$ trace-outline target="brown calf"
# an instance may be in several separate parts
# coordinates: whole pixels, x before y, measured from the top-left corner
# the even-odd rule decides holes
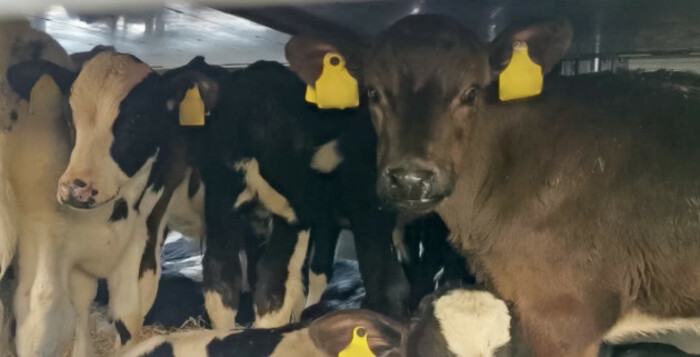
[[[378,136],[378,193],[400,210],[416,213],[438,210],[452,232],[453,245],[472,260],[500,296],[513,302],[533,356],[596,356],[601,340],[619,341],[626,335],[683,329],[698,334],[700,326],[700,102],[685,97],[681,92],[638,80],[635,75],[564,78],[548,78],[542,96],[500,103],[494,93],[499,73],[509,62],[515,41],[527,42],[530,57],[547,73],[567,51],[573,34],[568,22],[556,21],[532,23],[506,30],[489,45],[453,19],[437,16],[414,16],[403,19],[378,36],[360,66]],[[319,72],[319,60],[297,61],[328,50],[328,44],[306,39],[293,39],[288,46],[288,59],[309,84]]]

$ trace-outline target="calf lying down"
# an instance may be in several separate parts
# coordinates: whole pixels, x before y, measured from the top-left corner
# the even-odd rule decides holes
[[[151,338],[123,352],[120,357],[163,357],[246,356],[325,357],[336,356],[350,344],[355,327],[362,327],[366,333],[369,348],[375,356],[510,356],[510,334],[511,320],[506,303],[484,290],[456,289],[437,295],[432,295],[423,300],[417,316],[408,324],[402,325],[380,314],[365,310],[343,310],[326,315],[307,325],[294,325],[273,329],[257,329],[238,331],[197,331]]]

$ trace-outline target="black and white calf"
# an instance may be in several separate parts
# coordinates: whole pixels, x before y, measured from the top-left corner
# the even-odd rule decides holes
[[[61,356],[74,336],[73,356],[91,355],[88,325],[88,312],[95,295],[97,278],[107,279],[110,296],[109,310],[123,345],[138,336],[145,316],[154,301],[160,271],[159,252],[164,233],[170,198],[187,173],[174,113],[166,108],[166,83],[145,64],[132,56],[106,50],[85,61],[78,74],[54,63],[37,59],[11,66],[7,74],[10,85],[26,101],[21,104],[29,107],[29,116],[18,120],[7,139],[12,151],[10,170],[16,193],[19,222],[19,284],[15,298],[17,325],[16,345],[19,356]],[[64,100],[68,96],[70,112]]]
[[[201,129],[200,146],[197,150],[206,192],[207,249],[204,260],[204,286],[207,309],[214,327],[220,329],[233,328],[246,300],[253,300],[256,327],[282,326],[297,318],[304,305],[318,301],[331,273],[336,241],[341,227],[340,222],[347,218],[355,235],[362,274],[367,290],[366,305],[399,317],[407,308],[408,284],[392,251],[391,232],[394,226],[394,215],[379,210],[374,187],[375,153],[375,138],[366,108],[341,111],[321,111],[304,102],[305,86],[294,73],[277,63],[259,62],[229,75],[197,58],[186,65],[165,75],[173,85],[173,106],[182,99],[186,90],[197,84],[208,113],[205,127]],[[307,299],[305,275],[302,271],[307,250],[310,255]],[[266,242],[264,251],[250,249]],[[238,322],[246,325],[248,318],[239,316]]]
[[[124,352],[120,357],[198,357],[221,356],[269,357],[274,356],[297,357],[335,357],[350,343],[355,327],[362,327],[367,335],[369,348],[377,356],[439,357],[501,357],[510,356],[513,351],[510,341],[512,320],[506,303],[487,291],[471,289],[455,289],[427,297],[421,304],[421,309],[409,324],[402,325],[383,315],[365,310],[347,310],[331,313],[316,320],[307,326],[291,325],[276,329],[258,329],[242,331],[200,331],[154,337]]]

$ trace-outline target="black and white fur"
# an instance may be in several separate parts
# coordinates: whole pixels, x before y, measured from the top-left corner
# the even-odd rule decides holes
[[[403,326],[387,317],[367,310],[347,310],[330,313],[306,325],[291,325],[276,329],[261,329],[241,331],[199,331],[154,337],[124,352],[120,357],[183,357],[236,356],[259,357],[279,356],[292,357],[335,357],[349,344],[354,327],[363,327],[368,336],[369,347],[376,356],[444,357],[501,357],[510,356],[511,322],[508,305],[485,290],[460,288],[430,296],[424,300],[418,313],[411,322]]]
[[[73,356],[88,356],[92,354],[88,322],[89,308],[95,296],[98,277],[107,279],[110,296],[109,311],[119,335],[117,344],[125,344],[139,336],[144,317],[154,302],[160,270],[159,259],[170,197],[185,175],[185,168],[176,151],[165,139],[174,132],[176,123],[166,108],[164,83],[149,67],[130,55],[107,51],[98,54],[83,65],[78,74],[48,61],[35,60],[19,63],[8,70],[8,79],[13,89],[25,100],[22,104],[36,110],[23,121],[21,117],[8,138],[13,149],[11,172],[16,178],[15,185],[19,222],[19,284],[15,297],[15,310],[17,321],[16,345],[19,356],[58,356],[65,352],[73,338]],[[68,96],[70,112],[61,94]]]
[[[195,147],[205,187],[207,247],[204,260],[204,288],[207,310],[215,328],[226,329],[249,324],[248,307],[240,305],[252,300],[256,327],[282,326],[297,319],[303,307],[317,302],[330,277],[341,215],[349,215],[360,239],[364,241],[360,259],[368,268],[363,272],[374,293],[367,295],[377,308],[394,306],[390,312],[398,315],[407,293],[405,278],[392,252],[391,243],[392,214],[377,211],[378,205],[372,207],[374,194],[372,170],[374,166],[371,125],[364,111],[320,111],[303,102],[303,85],[297,76],[277,63],[261,62],[231,74],[205,63],[199,56],[185,66],[164,74],[174,89],[171,98],[174,108],[187,90],[197,83],[207,110],[206,125],[200,129],[199,145]],[[250,216],[251,206],[266,211],[274,218],[270,231],[272,239],[251,231],[257,218]],[[278,235],[297,235],[297,245],[275,243],[265,244],[263,250],[251,248],[251,242],[273,240]],[[308,279],[302,269],[306,251],[310,251]],[[301,235],[290,232],[309,232],[309,243],[304,243]]]

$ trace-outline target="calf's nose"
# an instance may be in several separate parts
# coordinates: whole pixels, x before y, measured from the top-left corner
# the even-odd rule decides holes
[[[431,192],[435,183],[436,174],[434,170],[416,167],[398,167],[385,170],[386,182],[388,188],[389,198],[393,200],[421,200],[430,197]]]
[[[94,189],[92,185],[81,179],[74,179],[59,183],[58,197],[59,203],[82,209],[91,208],[95,202],[95,198],[99,193],[97,189]]]

